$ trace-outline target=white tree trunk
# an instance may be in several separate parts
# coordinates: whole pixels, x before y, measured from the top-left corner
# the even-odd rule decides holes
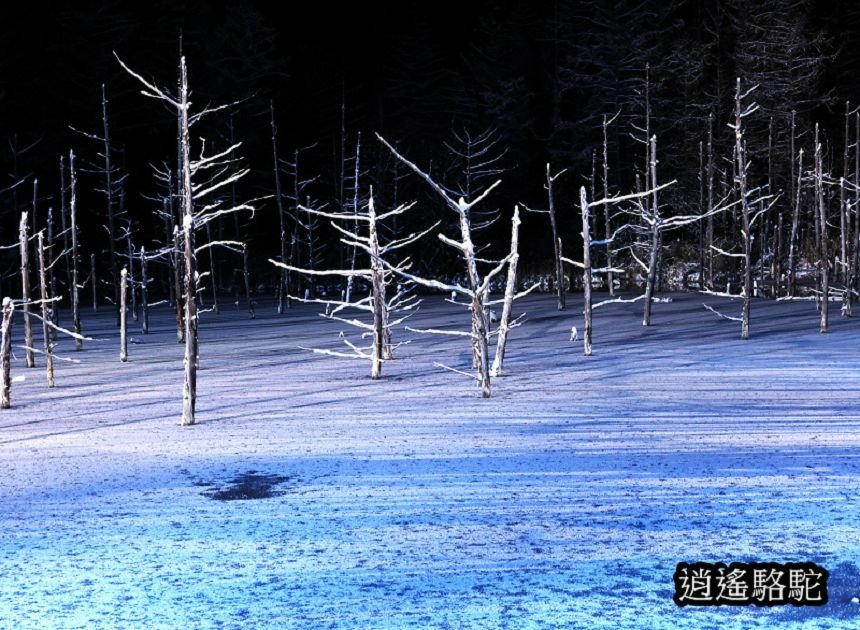
[[[507,337],[510,327],[510,321],[514,295],[516,294],[516,283],[518,259],[518,232],[520,224],[519,209],[515,205],[512,221],[511,247],[507,273],[505,292],[502,312],[499,324],[496,350],[489,376],[496,377],[502,373]]]
[[[76,352],[82,350],[83,346],[81,331],[79,304],[78,261],[77,228],[76,195],[76,174],[74,166],[74,153],[70,152],[69,164],[70,172],[70,219],[71,241],[71,300],[73,323],[73,329],[76,334],[75,341]]]
[[[820,333],[828,333],[829,323],[829,250],[827,223],[827,216],[824,193],[822,148],[819,139],[818,125],[816,125],[815,136],[815,197],[816,208],[818,215],[820,245],[820,258],[819,262],[820,272],[821,296]]]
[[[31,298],[29,260],[29,244],[27,220],[29,214],[25,211],[22,213],[19,228],[19,239],[21,266],[22,290],[22,308],[24,321],[25,343],[25,352],[26,368],[35,368],[32,327],[29,311],[29,302]]]
[[[141,306],[142,310],[141,317],[141,332],[148,335],[149,329],[148,296],[148,284],[145,248],[141,245],[140,256],[141,278]]]
[[[45,246],[42,232],[38,232],[38,256],[40,287],[40,295],[42,318],[43,347],[46,359],[46,376],[48,387],[52,389],[55,385],[51,335],[49,326],[50,318],[50,313],[48,297],[48,287],[45,258]]]
[[[583,260],[584,330],[583,344],[585,356],[591,356],[592,352],[592,275],[591,258],[590,211],[585,188],[583,185],[580,189],[580,201],[582,220],[583,254]]]
[[[660,251],[660,216],[657,193],[656,146],[656,135],[648,140],[651,154],[650,167],[650,184],[654,189],[650,211],[651,238],[644,304],[643,326],[651,326],[651,317],[653,296],[657,279],[657,270]]]
[[[2,361],[2,370],[0,370],[0,408],[5,409],[10,408],[10,400],[11,380],[10,376],[11,354],[11,329],[14,304],[11,298],[5,297],[2,303],[2,328],[0,328],[0,361]]]
[[[120,323],[120,362],[126,362],[128,357],[127,342],[127,315],[128,271],[124,266],[120,273],[120,303],[119,307]]]
[[[185,344],[182,425],[189,426],[195,424],[196,391],[198,362],[198,331],[196,293],[197,284],[196,259],[194,240],[193,191],[191,176],[190,146],[188,112],[188,88],[186,63],[184,55],[180,62],[180,103],[179,111],[181,135],[182,179],[181,197],[183,206],[183,222],[185,277]]]

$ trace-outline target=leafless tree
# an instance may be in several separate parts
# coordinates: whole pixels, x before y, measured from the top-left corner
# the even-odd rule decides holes
[[[467,297],[471,316],[471,327],[469,332],[429,329],[415,331],[468,337],[473,348],[473,365],[477,372],[475,376],[484,397],[491,397],[489,346],[490,325],[487,309],[490,282],[510,263],[510,254],[500,261],[489,271],[482,275],[478,267],[479,261],[472,238],[473,227],[471,222],[472,210],[487,197],[501,181],[497,180],[468,202],[463,196],[456,201],[450,193],[416,165],[403,156],[377,133],[377,137],[392,154],[427,183],[456,215],[459,225],[459,240],[452,239],[442,234],[437,235],[443,243],[459,252],[465,264],[468,286],[464,287],[458,283],[446,283],[433,279],[428,279],[404,272],[398,273],[420,285]],[[446,369],[472,377],[474,375],[440,364],[436,364]]]
[[[828,332],[829,320],[830,279],[829,272],[830,261],[829,256],[829,239],[824,184],[822,145],[819,138],[819,128],[816,123],[815,132],[815,158],[814,171],[815,193],[815,205],[819,227],[819,249],[820,253],[819,264],[821,295],[820,332],[824,333]]]
[[[120,273],[120,362],[126,362],[128,357],[127,332],[127,316],[128,308],[127,304],[128,282],[128,275],[127,268],[123,267]]]
[[[43,348],[46,360],[46,376],[48,387],[51,388],[55,387],[52,342],[50,328],[51,323],[49,306],[51,303],[48,296],[48,285],[45,254],[46,247],[44,241],[43,232],[39,231],[37,240],[40,287],[40,297],[42,317]]]
[[[2,382],[0,382],[0,408],[5,409],[10,408],[10,400],[11,380],[10,376],[11,354],[11,334],[12,318],[14,307],[12,299],[4,296],[2,304],[2,330],[0,330],[0,361],[2,361],[2,370],[0,370],[0,377],[2,377]]]
[[[558,233],[553,184],[566,170],[566,168],[552,176],[550,164],[546,163],[546,177],[544,187],[547,192],[547,210],[526,207],[527,211],[547,214],[549,218],[553,243],[554,263],[554,277],[558,303],[558,310],[564,310],[566,306],[566,279],[562,259],[563,254],[562,241]]]
[[[30,285],[29,250],[29,240],[27,220],[29,214],[25,211],[22,213],[19,228],[19,235],[21,270],[22,288],[22,308],[24,323],[26,368],[35,368],[33,344],[32,324],[30,319],[29,304],[31,298]]]
[[[254,211],[249,203],[224,208],[221,201],[217,199],[199,207],[194,207],[214,192],[233,183],[247,174],[247,168],[230,172],[239,143],[233,144],[224,150],[207,155],[204,141],[197,159],[192,159],[190,128],[203,117],[214,112],[226,109],[231,105],[204,108],[192,113],[189,97],[188,76],[185,56],[180,56],[178,95],[169,94],[132,70],[117,57],[123,68],[144,86],[142,94],[165,104],[176,113],[179,127],[178,149],[181,177],[178,195],[182,212],[182,237],[184,245],[185,293],[185,347],[182,425],[194,425],[199,357],[197,293],[198,288],[197,257],[199,251],[216,245],[241,248],[243,244],[234,241],[210,242],[200,249],[195,247],[195,231],[202,228],[217,217],[240,211]]]

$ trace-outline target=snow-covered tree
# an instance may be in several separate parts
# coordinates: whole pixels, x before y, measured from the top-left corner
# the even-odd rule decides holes
[[[254,212],[253,206],[244,203],[227,207],[218,199],[202,204],[212,193],[230,185],[248,173],[247,169],[232,170],[235,154],[241,143],[236,143],[221,151],[207,154],[204,141],[198,151],[192,152],[190,128],[209,114],[226,109],[229,105],[203,108],[192,112],[186,60],[181,55],[179,65],[179,78],[178,93],[172,94],[132,70],[117,57],[123,68],[144,86],[143,95],[160,101],[176,113],[179,128],[178,149],[180,172],[178,197],[180,201],[185,279],[184,285],[185,301],[184,319],[185,329],[185,346],[182,425],[194,425],[197,388],[197,373],[199,362],[198,317],[197,294],[200,276],[197,271],[197,256],[201,250],[217,245],[242,248],[243,244],[236,241],[210,242],[201,248],[195,247],[195,233],[217,217],[240,211]],[[191,154],[199,155],[195,160]]]

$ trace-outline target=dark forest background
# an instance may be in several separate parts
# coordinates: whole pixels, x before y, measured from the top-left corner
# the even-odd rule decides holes
[[[810,144],[814,122],[823,125],[829,171],[854,168],[841,162],[845,102],[860,103],[860,6],[848,0],[667,0],[521,3],[504,1],[360,3],[344,8],[325,3],[306,3],[293,15],[290,4],[213,2],[156,0],[148,3],[101,2],[25,3],[4,7],[0,38],[0,166],[4,187],[25,176],[28,183],[0,195],[0,245],[15,242],[19,212],[32,206],[32,179],[39,178],[37,207],[58,206],[59,157],[73,147],[83,161],[98,162],[99,146],[69,129],[100,130],[102,83],[108,92],[112,140],[125,180],[125,207],[138,244],[157,246],[162,233],[148,197],[157,190],[150,165],[175,160],[175,119],[157,103],[140,95],[138,85],[119,66],[112,51],[138,72],[168,87],[175,85],[180,44],[188,60],[193,102],[222,103],[246,99],[229,113],[210,119],[205,133],[227,144],[230,124],[251,174],[239,186],[244,199],[273,193],[270,101],[274,106],[282,158],[298,147],[314,146],[303,154],[302,173],[315,179],[313,197],[335,209],[342,198],[342,157],[353,152],[359,131],[362,135],[362,190],[372,185],[381,204],[417,199],[420,203],[407,220],[424,227],[445,212],[415,177],[398,177],[392,159],[372,136],[378,131],[411,159],[454,188],[460,168],[446,145],[455,142],[452,132],[496,130],[503,184],[491,201],[508,216],[515,202],[544,206],[543,176],[546,162],[569,171],[559,182],[557,202],[566,250],[577,252],[576,189],[581,185],[603,187],[591,177],[602,146],[602,118],[620,113],[609,133],[610,193],[634,190],[644,163],[644,146],[636,141],[650,100],[651,130],[659,137],[660,181],[679,180],[663,197],[666,213],[698,211],[701,198],[700,145],[706,138],[709,114],[715,115],[714,140],[721,180],[731,179],[732,113],[735,78],[760,86],[753,95],[761,110],[748,120],[747,138],[754,177],[770,181],[774,192],[791,188],[790,121],[794,110],[799,145]],[[82,249],[104,259],[107,243],[98,174],[80,174]],[[278,253],[275,204],[267,199],[249,226],[251,262],[257,282],[267,282],[277,274],[265,260]],[[526,270],[550,269],[552,253],[545,218],[526,214],[523,239]],[[454,263],[433,243],[425,244],[421,264],[441,272]],[[502,221],[486,235],[504,251],[508,224]],[[685,232],[675,237],[674,254],[683,256]],[[6,277],[17,271],[12,257],[1,268]],[[332,245],[324,255],[332,261],[343,255]]]

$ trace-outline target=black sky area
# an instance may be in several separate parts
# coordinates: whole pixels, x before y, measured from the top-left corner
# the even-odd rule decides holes
[[[367,170],[365,189],[373,184],[383,200],[393,199],[390,159],[371,136],[379,131],[452,187],[456,183],[445,146],[453,129],[497,129],[505,176],[496,203],[508,212],[515,201],[543,205],[542,175],[547,161],[571,172],[558,186],[565,212],[561,228],[573,232],[575,188],[591,180],[592,151],[600,148],[602,115],[622,112],[610,137],[611,187],[623,191],[635,187],[640,149],[630,138],[644,117],[644,67],[650,63],[653,130],[660,135],[661,172],[682,182],[666,198],[679,209],[697,196],[698,142],[704,137],[707,111],[714,112],[718,123],[716,149],[730,152],[729,120],[734,76],[763,80],[758,96],[763,112],[749,136],[758,169],[768,115],[775,117],[777,151],[786,146],[785,113],[795,108],[806,136],[814,120],[823,122],[826,140],[837,140],[844,100],[860,101],[859,67],[860,11],[850,2],[703,0],[516,3],[507,1],[354,3],[343,6],[322,2],[274,5],[266,2],[124,2],[86,1],[57,3],[29,2],[4,7],[0,31],[0,165],[4,186],[14,182],[13,174],[39,178],[41,203],[55,206],[59,156],[74,148],[83,163],[97,160],[99,147],[68,128],[100,132],[100,85],[108,87],[112,139],[127,177],[128,208],[145,243],[153,239],[157,225],[143,196],[155,193],[150,164],[175,160],[175,121],[166,109],[139,94],[139,87],[114,60],[114,50],[132,68],[163,86],[175,85],[180,37],[196,102],[218,104],[246,98],[233,112],[234,132],[252,174],[241,184],[243,197],[272,193],[269,101],[274,102],[281,154],[315,143],[306,160],[307,175],[319,177],[315,195],[326,204],[335,201],[341,140],[341,104],[345,107],[346,147],[352,147],[361,131]],[[16,193],[0,193],[0,242],[9,242],[30,191],[24,186]],[[101,221],[95,175],[82,174],[85,226]],[[255,221],[263,262],[270,246],[272,212],[262,211]],[[219,143],[227,143],[227,115],[200,129]],[[766,50],[755,44],[777,31],[796,33],[796,42],[773,41]],[[407,179],[400,194],[427,201],[423,185]],[[542,219],[530,217],[524,227],[526,237],[544,237]],[[793,57],[818,60],[804,75],[791,69]],[[103,251],[91,231],[82,238],[101,257]],[[11,149],[37,142],[16,160]],[[774,180],[788,188],[779,171]],[[539,247],[527,255],[540,260]]]

